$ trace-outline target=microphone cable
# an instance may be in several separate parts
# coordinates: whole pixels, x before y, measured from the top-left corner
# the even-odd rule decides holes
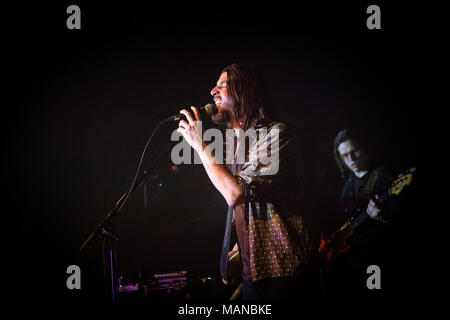
[[[126,194],[126,196],[119,207],[115,210],[117,215],[120,212],[132,193],[136,183],[143,162],[144,156],[151,141],[154,135],[158,130],[160,126],[169,121],[173,119],[167,118],[159,123],[156,128],[155,128],[147,141],[145,146],[142,152],[137,170],[130,188],[129,189]],[[157,157],[153,164],[152,165],[159,159],[161,155],[166,149],[167,148],[163,148],[163,149]],[[123,198],[123,195],[116,204],[116,207]]]

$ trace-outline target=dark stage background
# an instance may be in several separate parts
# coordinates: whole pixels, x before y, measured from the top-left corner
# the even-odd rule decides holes
[[[4,213],[14,221],[7,227],[9,239],[4,244],[11,252],[7,277],[18,291],[18,299],[50,298],[67,300],[83,297],[103,297],[103,278],[98,239],[80,255],[77,249],[130,185],[146,140],[159,121],[191,105],[200,106],[212,101],[210,94],[223,68],[232,63],[256,64],[266,77],[280,115],[294,126],[302,145],[308,197],[318,221],[325,221],[332,211],[343,183],[334,161],[332,150],[334,136],[340,129],[350,126],[366,130],[380,162],[395,174],[412,166],[420,167],[418,146],[426,142],[421,133],[423,118],[417,110],[423,34],[408,22],[412,15],[411,8],[380,4],[382,15],[382,30],[366,29],[366,7],[372,3],[306,6],[301,4],[289,5],[259,4],[255,7],[216,2],[194,8],[190,5],[144,6],[132,3],[93,5],[80,0],[82,30],[68,30],[66,8],[73,3],[64,2],[53,5],[25,5],[5,10],[7,29],[6,40],[7,102],[3,128],[6,202],[13,206]],[[217,277],[227,204],[209,181],[202,165],[179,166],[179,173],[169,172],[170,161],[163,157],[153,171],[159,178],[148,182],[148,207],[144,207],[144,191],[139,187],[116,222],[118,227],[120,271],[133,279],[141,267],[145,279],[155,273],[186,270],[194,277]],[[175,123],[162,128],[151,143],[143,165],[147,167],[169,140]],[[82,272],[82,290],[74,292],[66,289],[66,267],[73,264],[80,265]],[[209,297],[222,299],[221,293]]]

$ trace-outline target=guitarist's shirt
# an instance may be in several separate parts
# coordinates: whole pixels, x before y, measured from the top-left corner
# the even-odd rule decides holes
[[[244,203],[234,208],[235,223],[240,253],[243,265],[243,277],[254,282],[260,280],[300,275],[311,262],[314,244],[313,235],[303,203],[301,183],[303,177],[299,165],[299,161],[295,139],[288,131],[285,124],[280,122],[273,122],[267,126],[257,129],[259,142],[249,147],[244,164],[240,166],[235,174],[238,181],[244,189],[245,199]],[[271,157],[278,153],[278,160],[265,161],[264,156],[268,147]],[[274,144],[274,138],[278,139],[278,144]]]
[[[353,265],[362,265],[375,262],[374,260],[381,259],[380,256],[387,241],[389,232],[391,228],[390,223],[398,210],[398,204],[394,199],[390,199],[383,207],[383,215],[377,219],[369,218],[354,230],[354,234],[349,239],[350,249],[348,257]],[[352,174],[344,186],[339,201],[338,219],[339,226],[346,220],[360,214],[366,214],[366,210],[370,199],[375,197],[375,194],[381,195],[387,191],[392,184],[393,180],[389,173],[383,168],[377,168],[379,174],[373,188],[369,194],[366,194],[365,189],[370,177],[372,170],[360,178]]]

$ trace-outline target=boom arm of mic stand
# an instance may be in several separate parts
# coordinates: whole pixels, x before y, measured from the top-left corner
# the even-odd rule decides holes
[[[109,229],[111,229],[113,220],[119,213],[119,209],[122,203],[127,197],[128,191],[122,195],[122,196],[116,203],[114,209],[107,214],[103,220],[97,227],[88,237],[80,247],[80,252],[91,242],[93,238],[103,233],[108,230],[109,232],[109,236],[111,236],[117,240],[117,238]],[[171,143],[170,141],[163,149],[157,157],[149,167],[143,171],[143,174],[139,182],[135,184],[135,185],[131,191],[132,194],[137,188],[141,186],[150,171],[154,166],[164,152]]]
[[[88,237],[80,247],[80,251],[81,251],[91,242],[93,238],[101,234],[106,235],[109,237],[113,238],[114,240],[118,240],[118,238],[113,234],[111,229],[113,220],[117,215],[118,213],[117,208],[118,210],[118,206],[116,203],[116,208],[112,211],[107,214],[103,220],[98,226]],[[125,198],[123,196],[121,199]],[[120,199],[119,202],[117,203],[120,203]]]

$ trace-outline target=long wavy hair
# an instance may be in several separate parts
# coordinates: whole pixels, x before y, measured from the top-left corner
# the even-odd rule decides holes
[[[272,120],[273,112],[273,102],[266,82],[262,75],[255,67],[248,65],[231,64],[225,68],[222,72],[227,72],[227,88],[228,94],[232,103],[232,111],[230,115],[231,119],[224,119],[231,128],[234,124],[238,124],[242,129],[246,130],[253,127],[265,125]]]

